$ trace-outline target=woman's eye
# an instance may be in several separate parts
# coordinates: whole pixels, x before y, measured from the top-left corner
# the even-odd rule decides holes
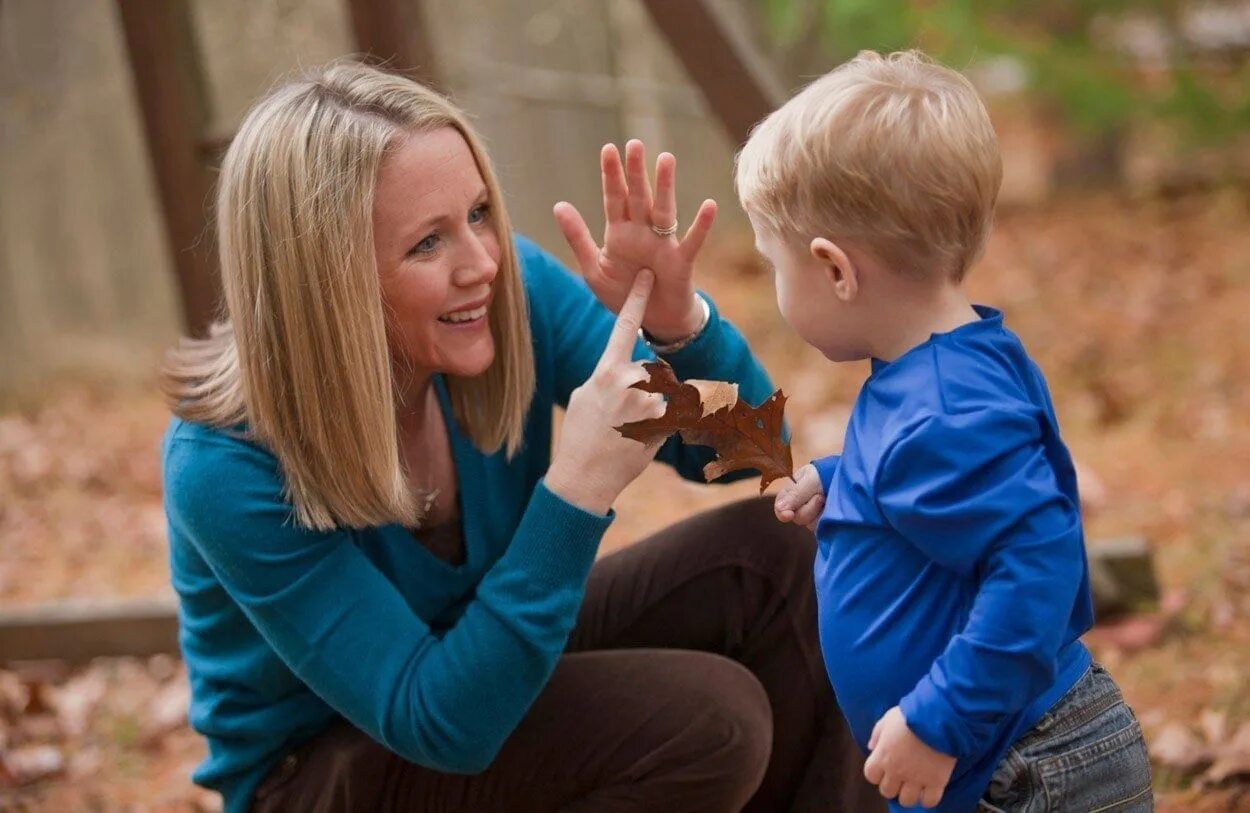
[[[426,254],[432,252],[437,245],[438,239],[438,234],[431,234],[421,240],[410,250],[410,254]]]
[[[490,208],[489,204],[484,203],[475,207],[469,214],[469,224],[476,224],[486,221]]]

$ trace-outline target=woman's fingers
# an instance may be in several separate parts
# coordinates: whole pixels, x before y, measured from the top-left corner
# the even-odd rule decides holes
[[[592,277],[599,272],[599,248],[590,233],[588,226],[576,208],[571,203],[560,201],[553,209],[553,213],[562,234],[573,252],[583,277]]]
[[[615,364],[629,362],[633,351],[654,281],[654,273],[649,269],[643,269],[638,272],[628,296],[620,311],[607,344],[601,356],[596,372],[601,371]]]
[[[608,223],[620,222],[629,219],[628,188],[620,155],[615,144],[606,144],[601,151],[601,176],[605,217]]]
[[[659,418],[663,416],[666,410],[666,402],[661,394],[655,393],[643,393],[634,389],[633,392],[639,392],[643,397],[636,412],[639,416],[638,420],[650,420]]]
[[[664,229],[668,228],[676,223],[677,217],[675,194],[675,157],[670,153],[665,152],[658,156],[656,164],[656,178],[655,199],[651,214],[651,225]]]
[[[702,203],[691,225],[680,243],[679,250],[686,261],[692,263],[702,247],[714,223],[717,211],[717,205],[714,200],[708,199]]]
[[[641,141],[633,139],[626,143],[626,177],[628,184],[628,197],[629,219],[651,225],[649,221],[652,210],[652,193],[645,162],[645,148]]]

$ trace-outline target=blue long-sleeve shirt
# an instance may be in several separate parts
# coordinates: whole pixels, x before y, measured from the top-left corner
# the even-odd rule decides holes
[[[1091,661],[1080,639],[1093,618],[1075,472],[1059,430],[1044,378],[998,311],[978,307],[979,320],[932,338],[890,363],[876,361],[852,411],[842,455],[813,461],[827,489],[826,506],[818,525],[817,584],[821,644],[829,674],[854,735],[865,751],[874,725],[887,710],[898,704],[911,730],[928,745],[958,760],[939,810],[962,813],[973,810],[1006,751],[1074,684]]]
[[[342,716],[394,752],[416,763],[452,773],[484,770],[547,681],[573,627],[588,572],[611,517],[591,514],[561,500],[541,483],[551,455],[553,405],[565,405],[572,391],[590,376],[615,321],[581,281],[528,240],[516,239],[530,309],[537,383],[522,450],[512,459],[480,453],[454,422],[443,379],[435,382],[450,437],[459,490],[466,558],[458,567],[436,557],[398,525],[320,533],[295,527],[277,461],[267,450],[232,433],[173,418],[163,443],[163,475],[173,584],[180,598],[180,640],[192,684],[190,722],[208,740],[209,756],[193,776],[196,782],[222,792],[229,813],[247,810],[256,786],[282,755]],[[740,334],[714,311],[701,337],[668,358],[679,376],[738,381],[744,399],[760,404],[773,388]],[[713,452],[671,439],[657,457],[698,482]],[[649,356],[640,343],[634,357]]]

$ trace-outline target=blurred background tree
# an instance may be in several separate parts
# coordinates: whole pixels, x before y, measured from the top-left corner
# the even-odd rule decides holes
[[[1023,3],[1016,0],[952,0],[948,2],[910,2],[906,0],[767,0],[763,6],[769,30],[779,45],[802,64],[817,50],[840,63],[865,47],[884,52],[917,46],[947,64],[973,72],[990,91],[1033,90],[1082,136],[1115,136],[1142,121],[1168,121],[1189,145],[1226,144],[1250,126],[1250,2],[1181,2],[1177,0],[1055,0],[1043,3]]]

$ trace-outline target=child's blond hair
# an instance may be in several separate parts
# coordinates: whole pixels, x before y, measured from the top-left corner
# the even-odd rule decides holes
[[[989,233],[1003,170],[997,140],[984,104],[967,78],[914,50],[883,55],[868,50],[815,81],[757,126],[737,157],[736,183],[741,202],[753,219],[782,237],[808,239],[819,236],[856,242],[892,268],[917,273],[945,273],[960,280],[981,253]]]

